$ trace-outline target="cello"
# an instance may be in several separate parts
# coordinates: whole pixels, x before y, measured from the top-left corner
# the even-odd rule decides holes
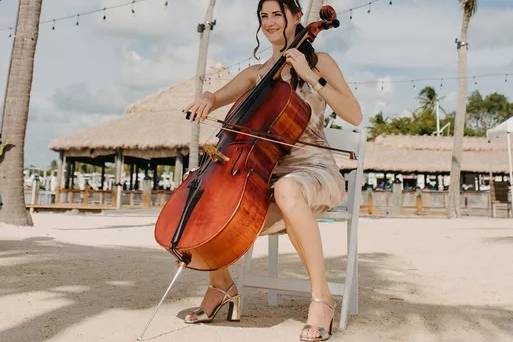
[[[217,136],[218,142],[215,148],[204,153],[198,169],[191,171],[189,175],[173,193],[161,211],[155,226],[155,240],[190,269],[206,271],[216,270],[234,263],[251,247],[264,225],[272,191],[270,183],[272,171],[281,157],[289,152],[298,141],[309,122],[311,113],[309,105],[300,98],[290,84],[282,80],[278,76],[286,61],[282,55],[254,88],[237,100],[229,111]],[[331,6],[322,6],[320,13],[321,20],[310,24],[299,33],[288,48],[298,48],[306,40],[313,42],[320,31],[340,26],[335,11]]]
[[[223,125],[217,134],[218,142],[214,148],[205,149],[198,168],[192,171],[174,191],[161,211],[156,223],[154,233],[157,243],[174,255],[180,266],[140,337],[141,339],[180,272],[185,268],[204,271],[212,271],[233,264],[251,247],[264,226],[272,193],[271,184],[271,175],[280,158],[289,152],[295,144],[313,145],[299,140],[310,120],[311,110],[308,104],[300,98],[290,84],[279,78],[287,59],[282,55],[263,77],[256,86],[238,99],[229,111],[224,120],[215,120]],[[299,48],[306,39],[312,43],[321,31],[340,26],[335,11],[331,6],[325,5],[320,10],[320,20],[309,24],[297,34],[288,48]],[[314,145],[321,148],[350,153],[346,151]]]

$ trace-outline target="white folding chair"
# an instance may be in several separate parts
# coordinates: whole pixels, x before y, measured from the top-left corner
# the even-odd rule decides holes
[[[332,219],[338,222],[347,220],[347,259],[345,283],[328,282],[330,290],[333,295],[343,296],[339,329],[347,328],[348,315],[358,315],[358,257],[357,244],[359,212],[361,200],[361,189],[363,177],[363,166],[367,133],[365,128],[357,130],[344,130],[325,128],[326,138],[330,146],[354,152],[357,157],[356,169],[352,170],[346,177],[349,186],[346,202],[321,215],[318,219]],[[268,305],[278,305],[278,293],[310,294],[310,280],[286,279],[278,277],[278,256],[279,234],[268,234],[268,277],[257,276],[250,272],[252,257],[253,247],[245,254],[241,267],[238,284],[241,296],[241,311],[244,301],[246,287],[268,289]]]

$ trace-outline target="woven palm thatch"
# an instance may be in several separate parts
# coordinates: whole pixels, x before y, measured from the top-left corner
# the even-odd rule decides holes
[[[452,146],[453,142],[452,137],[416,136],[390,135],[392,136],[379,136],[373,141],[367,143],[366,154],[364,165],[365,171],[382,171],[402,173],[449,173],[451,166]],[[463,152],[462,172],[487,173],[491,171],[495,173],[506,173],[508,169],[508,160],[506,152],[506,144],[502,141],[496,141],[489,143],[486,138],[474,137],[464,137]],[[349,169],[355,166],[353,162],[335,156],[337,163],[341,169]]]
[[[187,155],[190,141],[191,129],[191,122],[185,119],[182,109],[194,99],[194,78],[178,85],[162,90],[128,106],[124,115],[55,140],[51,142],[50,148],[55,151],[65,151],[67,155],[92,157],[109,154],[118,149],[122,149],[126,155],[136,155],[142,157],[167,157],[175,154],[179,150]],[[204,90],[217,90],[227,83],[231,76],[228,71],[221,67],[210,69],[204,86]],[[219,128],[201,125],[200,144],[212,143],[216,141],[215,134]],[[224,107],[212,113],[209,117],[223,119],[229,107]]]

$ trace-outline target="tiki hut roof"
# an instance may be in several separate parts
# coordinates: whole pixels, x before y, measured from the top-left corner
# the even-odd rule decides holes
[[[451,168],[452,148],[453,141],[451,137],[422,136],[382,135],[367,143],[364,167],[366,171],[382,171],[402,173],[449,173]],[[491,171],[498,173],[506,173],[508,169],[507,147],[504,141],[494,141],[490,143],[486,138],[474,137],[464,137],[462,171],[481,173],[487,173]],[[337,163],[341,169],[351,169],[355,163],[336,156]]]
[[[168,154],[179,149],[187,153],[190,140],[191,128],[191,122],[185,119],[182,109],[194,99],[194,78],[187,81],[160,91],[128,106],[124,115],[91,127],[86,128],[67,136],[56,139],[50,143],[50,148],[55,151],[64,151],[68,154],[75,156],[95,156],[109,154],[119,148],[129,153],[147,155],[153,152],[153,157],[159,157],[158,154]],[[205,90],[216,90],[226,84],[231,77],[228,70],[220,67],[210,69],[204,87]],[[215,133],[219,129],[209,126],[201,125],[200,144],[215,142]],[[224,107],[212,113],[210,117],[224,117],[229,107]]]
[[[145,158],[166,158],[174,156],[179,151],[187,155],[191,131],[190,122],[185,119],[181,109],[194,99],[194,78],[187,81],[157,92],[129,106],[123,116],[77,132],[71,135],[54,140],[49,147],[56,151],[65,151],[67,156],[94,158],[98,156],[112,155],[116,149],[122,149],[125,156]],[[364,165],[367,171],[384,171],[402,173],[450,173],[453,137],[413,136],[390,135],[377,137],[374,141],[368,142]],[[487,173],[491,170],[498,173],[507,173],[508,163],[505,139],[498,139],[489,143],[486,138],[464,137],[462,171]],[[209,69],[205,90],[216,90],[226,84],[231,77],[228,71],[221,67]],[[218,128],[202,125],[199,144],[214,143]],[[351,169],[355,164],[336,155],[336,159],[341,169]],[[225,117],[228,106],[213,113],[211,117]]]

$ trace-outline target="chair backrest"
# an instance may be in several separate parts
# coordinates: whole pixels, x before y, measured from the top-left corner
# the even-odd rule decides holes
[[[361,200],[361,188],[363,180],[363,173],[367,132],[367,128],[349,129],[340,129],[326,128],[324,129],[327,142],[332,147],[354,152],[357,158],[356,164],[356,168],[349,173],[347,179],[349,187],[348,191],[347,202],[343,204],[348,207],[349,213],[359,213],[359,211]]]

